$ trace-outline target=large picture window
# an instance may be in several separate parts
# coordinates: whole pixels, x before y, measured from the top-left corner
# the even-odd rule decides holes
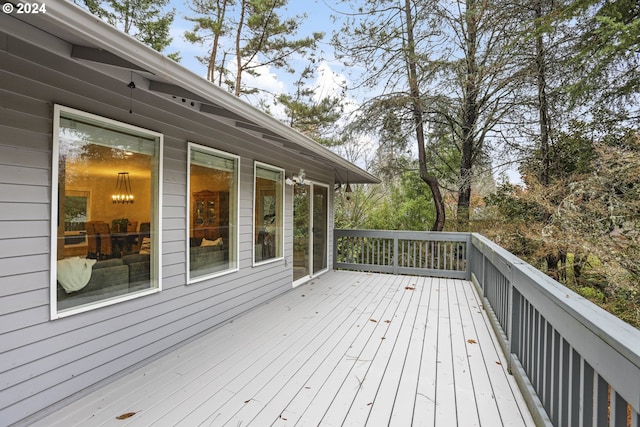
[[[239,158],[216,150],[194,144],[189,144],[189,224],[189,281],[193,282],[222,273],[237,270],[238,215],[237,211],[238,189],[238,170]]]
[[[53,171],[58,177],[53,186],[53,215],[52,234],[57,237],[52,240],[52,317],[81,311],[127,299],[159,289],[160,221],[160,169],[163,135],[61,106],[55,106]]]
[[[255,163],[254,213],[254,262],[258,263],[283,257],[283,218],[284,170],[263,164]]]

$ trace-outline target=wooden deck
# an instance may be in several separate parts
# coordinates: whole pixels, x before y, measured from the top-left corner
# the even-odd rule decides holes
[[[457,426],[530,426],[534,424],[514,380],[506,371],[507,364],[471,283],[466,281],[337,271],[325,274],[241,316],[142,368],[125,376],[36,423],[40,426],[72,426],[76,425],[191,426],[317,426]],[[136,413],[124,421],[115,418],[125,413]]]

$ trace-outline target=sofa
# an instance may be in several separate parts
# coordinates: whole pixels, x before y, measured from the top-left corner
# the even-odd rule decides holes
[[[205,239],[191,238],[190,243],[190,250],[189,254],[190,260],[190,270],[203,274],[211,273],[217,271],[227,269],[228,253],[228,247],[223,243],[222,239],[211,241]]]
[[[133,254],[118,258],[114,258],[95,262],[91,268],[91,274],[88,283],[77,291],[67,293],[58,281],[57,292],[58,309],[64,309],[90,303],[144,289],[150,287],[150,254]]]

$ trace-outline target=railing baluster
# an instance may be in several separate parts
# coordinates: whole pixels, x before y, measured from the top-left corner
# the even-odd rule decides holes
[[[581,371],[582,359],[579,354],[575,349],[572,349],[570,354],[571,358],[570,379],[569,384],[569,425],[579,425],[580,411],[579,402],[580,404],[580,388],[581,380],[580,375]]]
[[[552,404],[550,408],[550,415],[555,425],[558,425],[559,421],[560,411],[559,406],[561,390],[562,376],[561,366],[562,358],[561,340],[560,334],[554,331],[553,342],[553,383]]]
[[[544,373],[543,392],[541,396],[540,395],[542,401],[547,409],[551,404],[553,378],[553,334],[554,332],[552,326],[547,321],[545,324],[545,337],[544,360]]]
[[[560,423],[563,425],[568,425],[569,419],[569,384],[566,379],[570,377],[570,344],[564,339],[562,339],[561,348],[561,366],[560,364],[561,372],[560,377],[566,380],[560,382],[561,390],[559,397],[561,401],[559,405]]]
[[[581,375],[579,404],[582,409],[579,415],[579,425],[583,427],[598,427],[593,424],[594,420],[594,370],[583,358],[581,361]]]
[[[595,414],[594,419],[594,426],[605,426],[608,424],[609,410],[609,387],[605,380],[601,376],[596,373],[596,388],[594,391],[594,395],[596,399],[596,403],[594,407]]]
[[[610,421],[610,426],[612,427],[627,426],[627,408],[628,406],[625,400],[611,387],[611,401],[610,406],[611,410]]]

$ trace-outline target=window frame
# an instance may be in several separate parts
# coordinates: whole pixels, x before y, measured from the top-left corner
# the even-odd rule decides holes
[[[95,114],[54,103],[53,114],[53,132],[51,180],[50,266],[50,316],[51,320],[59,319],[113,305],[130,300],[161,292],[162,288],[162,220],[164,135],[158,132]],[[151,208],[151,222],[157,225],[153,230],[157,238],[153,239],[151,251],[153,255],[150,259],[150,272],[154,286],[149,288],[66,309],[59,311],[57,297],[57,266],[58,244],[59,206],[60,197],[64,197],[60,192],[59,184],[60,136],[61,118],[66,117],[71,119],[75,116],[103,126],[121,131],[126,131],[150,138],[157,139],[157,155],[152,160],[157,163],[157,170],[156,179],[152,181],[152,185],[157,191],[153,199],[155,203]]]
[[[251,227],[252,241],[252,266],[254,267],[279,261],[284,259],[284,245],[285,235],[284,231],[285,225],[285,204],[286,199],[285,186],[286,171],[282,168],[254,160],[253,177],[252,219]],[[255,230],[257,212],[255,207],[258,195],[257,192],[257,169],[260,168],[276,172],[281,174],[280,193],[281,201],[282,201],[279,214],[282,220],[280,229],[281,233],[278,244],[279,254],[281,255],[265,260],[256,261],[256,228]]]
[[[187,285],[198,283],[209,279],[226,275],[239,271],[239,245],[240,225],[239,221],[240,179],[241,157],[235,154],[230,153],[197,143],[189,141],[187,149],[187,175],[186,198],[186,255],[185,259],[186,263],[186,281]],[[194,148],[198,151],[207,153],[230,160],[232,160],[236,163],[235,178],[235,201],[230,197],[229,204],[234,204],[235,222],[235,229],[234,236],[235,242],[234,247],[235,267],[220,271],[200,276],[192,277],[190,267],[190,243],[192,206],[191,193],[191,153]]]

